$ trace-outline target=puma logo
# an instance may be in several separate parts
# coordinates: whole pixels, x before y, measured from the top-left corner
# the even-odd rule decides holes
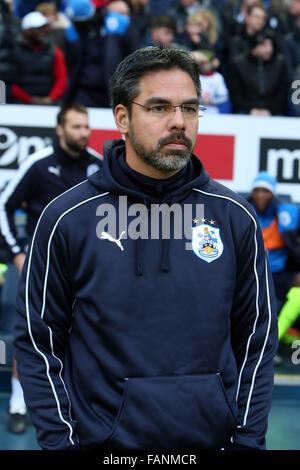
[[[124,249],[121,243],[121,239],[125,233],[125,231],[122,231],[119,238],[117,239],[116,239],[106,232],[102,232],[100,238],[102,239],[106,239],[117,244],[122,251],[124,250]]]
[[[48,169],[49,172],[55,174],[56,176],[60,176],[61,175],[60,171],[60,167],[49,166]]]

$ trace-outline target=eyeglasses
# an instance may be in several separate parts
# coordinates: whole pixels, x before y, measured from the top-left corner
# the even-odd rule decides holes
[[[203,106],[196,104],[190,104],[174,105],[167,103],[160,103],[148,105],[143,105],[134,101],[130,102],[144,108],[149,111],[153,115],[159,117],[164,117],[169,116],[176,111],[176,108],[180,108],[182,113],[185,118],[190,118],[192,119],[198,117],[203,117],[204,112],[207,108]]]

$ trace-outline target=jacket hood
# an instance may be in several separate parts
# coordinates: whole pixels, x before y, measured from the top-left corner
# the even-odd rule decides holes
[[[148,191],[141,186],[135,189],[123,185],[116,180],[111,170],[114,159],[118,159],[125,155],[125,142],[121,139],[117,140],[104,142],[104,156],[102,169],[88,178],[90,183],[102,191],[117,195],[126,195],[134,200],[141,200],[147,205],[156,202],[172,204],[183,200],[193,187],[203,186],[209,179],[209,175],[205,170],[203,165],[199,158],[192,153],[190,161],[193,167],[193,178],[187,180],[181,185],[176,184],[177,182],[176,176],[162,180],[147,178],[147,183]],[[165,182],[167,185],[167,190],[165,194],[159,195],[157,191],[157,185],[163,186]],[[153,182],[153,191],[149,191],[149,186],[151,189],[151,179]]]
[[[109,141],[104,144],[104,156],[102,169],[88,178],[90,183],[103,192],[121,196],[125,195],[134,202],[141,202],[149,209],[154,203],[171,205],[183,201],[193,188],[204,185],[209,180],[209,176],[204,169],[202,162],[193,154],[185,169],[182,170],[169,178],[162,180],[151,178],[136,172],[129,168],[125,161],[125,142],[122,139],[114,141]],[[161,271],[170,272],[170,244],[168,239],[162,239]],[[136,272],[138,276],[143,276],[143,270],[142,241],[140,237],[136,241]],[[134,174],[133,181],[126,178],[126,171]],[[121,179],[125,172],[125,179]],[[117,175],[118,181],[114,175]]]

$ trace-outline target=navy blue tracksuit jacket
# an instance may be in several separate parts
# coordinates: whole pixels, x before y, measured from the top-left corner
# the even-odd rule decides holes
[[[198,158],[194,155],[185,169],[161,182],[134,172],[126,165],[124,141],[115,141],[104,157],[103,169],[50,203],[39,219],[23,269],[17,304],[18,313],[15,342],[19,374],[31,418],[37,429],[38,443],[45,449],[101,448],[124,449],[228,449],[234,446],[264,449],[268,414],[271,406],[273,379],[273,358],[277,348],[277,321],[274,291],[261,233],[254,211],[246,201],[233,192],[209,178]],[[186,210],[192,208],[190,216],[191,237],[174,235],[184,218],[169,214],[171,223],[160,226],[158,236],[133,236],[135,227],[144,235],[153,220],[153,208],[157,203]],[[204,215],[200,219],[194,209],[204,203]],[[170,236],[162,235],[167,226]]]

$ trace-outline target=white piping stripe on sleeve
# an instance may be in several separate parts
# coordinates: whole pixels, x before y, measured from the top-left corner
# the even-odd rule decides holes
[[[228,200],[242,208],[250,217],[255,227],[254,236],[255,249],[254,266],[253,266],[256,282],[257,289],[256,294],[256,317],[253,325],[253,329],[248,339],[246,349],[245,356],[240,372],[238,380],[238,384],[236,396],[236,401],[238,400],[239,392],[240,391],[241,379],[244,368],[248,358],[248,353],[251,340],[256,330],[256,326],[259,315],[259,307],[258,303],[259,295],[259,284],[257,271],[256,267],[257,261],[257,254],[258,250],[257,243],[257,224],[255,219],[252,215],[242,204],[235,200],[227,196],[205,192],[205,191],[194,188],[193,189],[198,192],[210,196],[224,199]],[[262,349],[261,354],[253,373],[245,413],[243,423],[245,427],[247,418],[254,385],[257,370],[261,362],[267,339],[269,335],[271,316],[270,301],[268,285],[267,286],[267,295],[269,310],[269,323],[268,325],[264,343]]]
[[[267,332],[261,352],[259,359],[256,366],[253,374],[254,376],[253,380],[251,384],[251,388],[248,399],[247,404],[246,411],[244,419],[243,426],[245,426],[249,410],[250,405],[250,401],[254,385],[254,381],[257,371],[258,368],[261,362],[266,345],[268,337],[269,337],[271,322],[271,308],[269,290],[268,272],[267,267],[267,259],[265,259],[265,264],[266,286],[267,293],[268,307],[269,317],[268,321]]]
[[[45,306],[46,302],[46,298],[47,282],[49,269],[50,257],[50,252],[52,239],[58,224],[63,217],[73,210],[82,205],[90,201],[106,195],[109,193],[105,191],[105,193],[91,197],[86,200],[82,201],[69,209],[62,214],[60,216],[57,220],[53,228],[49,238],[47,250],[47,257],[46,272],[44,281],[43,298],[43,302],[41,314],[41,318],[43,318],[44,314]]]
[[[50,337],[50,341],[52,354],[55,359],[60,363],[60,367],[59,376],[64,387],[66,395],[68,399],[69,405],[69,416],[70,420],[72,420],[71,413],[71,404],[67,390],[61,374],[62,374],[63,368],[63,364],[59,357],[56,356],[54,352],[53,335],[53,333],[50,327],[48,326]]]
[[[45,148],[40,151],[33,154],[25,160],[25,161],[19,168],[16,173],[4,189],[0,197],[0,230],[6,241],[11,247],[17,246],[17,241],[14,236],[12,232],[9,224],[5,206],[8,200],[13,193],[20,182],[29,169],[38,161],[42,159],[50,156],[53,152],[53,148],[54,147],[50,146]]]
[[[41,215],[36,226],[32,240],[29,254],[27,271],[26,276],[25,296],[26,310],[27,323],[29,335],[35,350],[39,353],[44,360],[46,367],[46,374],[52,390],[56,403],[59,416],[61,420],[69,429],[69,439],[72,445],[74,445],[74,442],[72,438],[73,434],[73,429],[69,422],[64,419],[62,415],[59,400],[55,388],[54,384],[51,378],[49,370],[50,368],[49,363],[46,356],[38,347],[34,339],[31,328],[31,323],[29,307],[29,279],[31,266],[32,254],[36,233],[41,219],[47,207],[64,194],[72,190],[78,186],[86,182],[86,180],[69,189],[62,194],[58,196],[54,199],[46,206]],[[50,331],[50,344],[52,353],[53,353],[52,336],[52,330],[48,327]],[[62,382],[65,389],[66,390],[61,374],[60,373],[60,378]],[[69,402],[69,410],[70,408],[70,401],[67,393],[67,397]],[[50,264],[47,261],[47,270]],[[96,197],[102,196],[101,194]],[[86,200],[81,203],[87,202]],[[69,210],[65,212],[66,214]],[[57,357],[54,355],[55,359]]]

